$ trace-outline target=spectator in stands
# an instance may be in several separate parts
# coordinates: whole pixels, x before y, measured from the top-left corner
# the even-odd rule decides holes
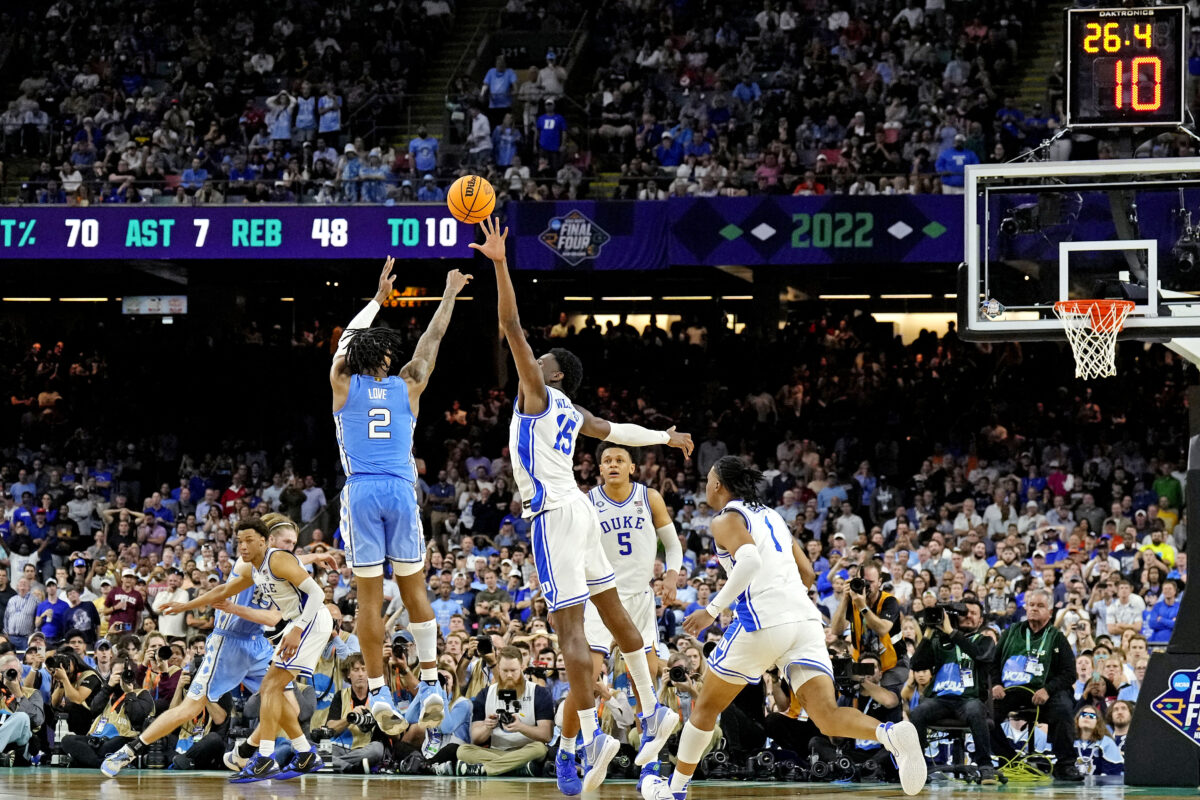
[[[420,202],[441,202],[445,200],[445,193],[443,189],[438,186],[432,174],[426,174],[423,178],[422,186],[417,190],[416,199]]]
[[[439,163],[439,144],[436,138],[429,136],[427,128],[422,124],[418,129],[416,137],[409,142],[408,151],[412,156],[412,163],[414,172],[424,174],[429,173],[436,174]]]
[[[537,85],[540,91],[540,97],[547,100],[557,100],[563,96],[567,76],[567,72],[558,62],[556,51],[551,50],[546,53],[546,64],[537,73]]]
[[[513,93],[518,83],[516,72],[508,67],[504,55],[498,55],[494,66],[486,73],[480,93],[480,101],[488,103],[488,120],[493,127],[499,126],[509,113],[513,103]]]
[[[566,119],[556,111],[556,103],[553,97],[545,100],[545,111],[537,120],[538,142],[538,152],[540,156],[546,158],[551,168],[556,169],[562,164],[563,150],[566,133]]]
[[[471,106],[468,112],[469,120],[469,131],[466,142],[467,150],[467,165],[474,167],[482,167],[487,165],[490,161],[492,145],[491,128],[487,118],[477,106]]]

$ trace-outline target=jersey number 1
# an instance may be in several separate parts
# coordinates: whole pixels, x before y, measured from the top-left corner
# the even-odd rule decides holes
[[[374,408],[369,411],[368,439],[391,439],[391,432],[385,429],[390,425],[391,419],[390,409],[386,408]]]

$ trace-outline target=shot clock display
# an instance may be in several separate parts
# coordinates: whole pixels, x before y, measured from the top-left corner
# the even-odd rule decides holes
[[[1155,8],[1071,9],[1067,11],[1066,79],[1067,111],[1066,124],[1070,126],[1128,126],[1181,125],[1184,119],[1184,49],[1187,35],[1186,10],[1181,6],[1164,6]]]

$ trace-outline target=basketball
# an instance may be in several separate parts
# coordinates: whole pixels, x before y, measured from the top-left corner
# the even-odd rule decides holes
[[[482,177],[475,175],[469,175],[458,178],[447,191],[447,204],[452,215],[461,222],[472,224],[478,223],[491,214],[495,207],[495,192],[490,183]]]

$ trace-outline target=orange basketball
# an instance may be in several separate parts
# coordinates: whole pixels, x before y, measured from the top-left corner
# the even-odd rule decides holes
[[[493,212],[496,200],[494,189],[488,181],[478,175],[469,175],[458,178],[450,187],[447,193],[447,204],[451,214],[461,222],[469,224],[479,223]]]

